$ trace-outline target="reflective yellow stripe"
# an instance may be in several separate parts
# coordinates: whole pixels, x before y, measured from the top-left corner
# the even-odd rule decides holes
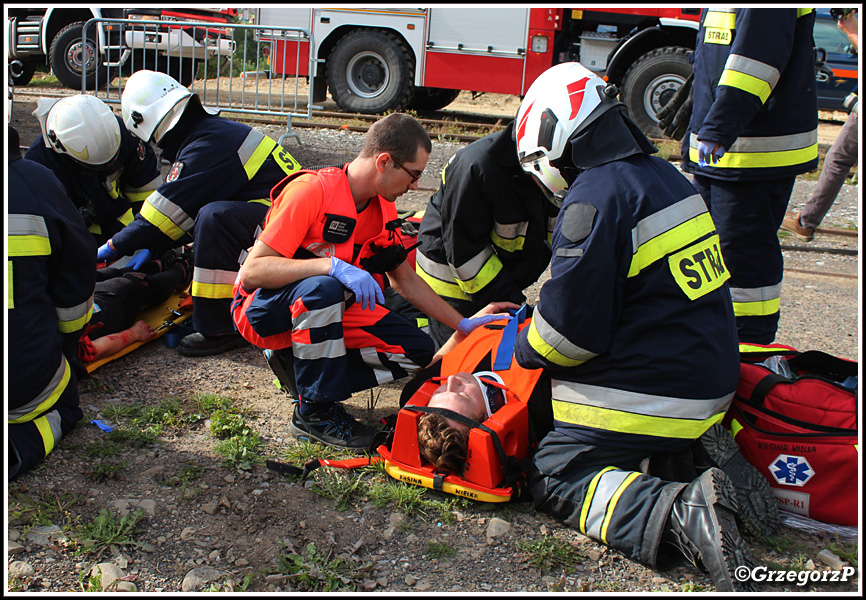
[[[55,404],[68,385],[71,375],[71,368],[68,362],[64,357],[58,371],[46,387],[34,401],[27,405],[14,410],[7,411],[9,416],[8,423],[13,424],[18,424],[32,421],[36,415],[39,415],[45,412]],[[21,416],[15,417],[13,416],[19,413]],[[51,388],[54,381],[58,382]],[[34,406],[30,405],[35,402]],[[60,377],[56,377],[59,373]]]
[[[599,483],[604,474],[615,469],[615,467],[606,467],[596,474],[591,481],[583,500],[579,522],[579,530],[586,536],[586,523],[592,501]]]
[[[732,12],[724,12],[716,10],[709,10],[704,21],[704,28],[729,29],[735,29],[736,15]]]
[[[244,164],[244,168],[248,179],[252,179],[267,159],[277,144],[275,141],[265,136],[258,145],[248,160]]]
[[[609,501],[607,510],[601,531],[601,539],[602,543],[607,544],[607,533],[608,527],[614,513],[616,505],[620,497],[624,492],[627,486],[641,474],[637,472],[632,472],[618,488]]]
[[[125,194],[126,198],[133,204],[140,203],[144,202],[148,196],[152,193],[153,190],[143,190],[139,191],[126,191]]]
[[[545,341],[536,328],[536,319],[538,315],[536,312],[536,316],[530,324],[527,336],[527,341],[535,352],[551,363],[566,367],[576,366],[581,364],[586,361],[567,357]]]
[[[99,224],[95,223],[88,227],[88,231],[96,235],[101,235],[102,231],[101,227]]]
[[[53,429],[52,428],[47,417],[43,416],[33,421],[34,424],[39,432],[42,439],[43,440],[44,452],[46,456],[53,450],[56,442]]]
[[[633,256],[629,271],[628,277],[633,277],[639,274],[642,270],[670,253],[678,250],[705,235],[715,231],[715,226],[709,213],[705,212],[641,244]]]
[[[478,292],[495,278],[503,268],[501,261],[492,249],[488,246],[488,250],[489,254],[480,268],[476,271],[474,275],[467,276],[467,272],[474,270],[476,261],[480,258],[480,255],[462,267],[456,269],[458,277],[457,282],[459,286],[465,293],[470,294]]]
[[[14,300],[13,287],[13,263],[11,260],[7,262],[8,292],[7,301],[7,309],[10,310],[15,308]]]
[[[181,238],[186,232],[168,217],[155,208],[150,202],[145,202],[141,209],[140,213],[144,219],[159,229],[164,234],[175,241]]]
[[[807,163],[817,158],[818,154],[818,145],[816,143],[805,148],[800,149],[774,152],[750,152],[746,153],[728,152],[717,162],[711,165],[715,168],[767,168],[791,166]],[[698,163],[698,153],[696,148],[689,148],[689,157],[692,162]]]
[[[58,321],[58,330],[62,333],[71,333],[79,330],[85,327],[92,317],[93,310],[91,305],[86,314],[76,319],[69,321]]]
[[[723,87],[723,85],[739,89],[757,96],[763,105],[773,90],[767,82],[754,76],[739,72],[726,69],[722,73],[718,85]]]
[[[513,239],[508,239],[500,237],[495,231],[491,231],[491,241],[497,246],[508,252],[515,252],[523,249],[525,240],[524,235]]]
[[[780,298],[776,298],[761,301],[743,302],[733,302],[734,312],[735,316],[765,316],[774,314],[779,312],[780,306]]]
[[[501,495],[462,485],[453,483],[446,480],[442,486],[442,491],[451,494],[483,502],[507,502],[511,497],[511,488],[504,489]],[[385,459],[383,462],[386,473],[393,478],[406,483],[417,485],[430,489],[434,489],[434,481],[432,477],[417,473],[408,471]]]
[[[471,301],[471,297],[467,294],[455,283],[445,282],[428,274],[421,268],[420,264],[416,262],[416,272],[433,290],[436,294],[440,296]]]
[[[736,436],[743,428],[742,424],[736,419],[731,419],[731,431],[732,437],[736,438]]]
[[[608,431],[637,435],[646,435],[682,439],[697,439],[713,425],[723,420],[726,410],[706,419],[701,420],[683,419],[635,414],[616,410],[576,404],[554,399],[553,404],[554,419],[566,423],[578,423],[582,426]]]
[[[194,297],[214,299],[218,299],[233,298],[233,284],[208,284],[193,281],[192,285],[191,294]]]
[[[299,170],[300,168],[300,164],[280,145],[278,144],[271,154],[274,158],[277,164],[286,174],[290,174]]]
[[[247,201],[247,202],[251,202],[263,204],[266,206],[270,207],[271,205],[271,200],[268,198],[260,198],[258,199],[252,199]]]
[[[36,256],[49,256],[51,252],[50,240],[46,237],[35,235],[10,235],[8,238],[8,256],[13,257]]]
[[[125,226],[130,224],[134,218],[133,212],[131,208],[122,215],[117,219],[121,224]]]
[[[797,18],[800,18],[808,15],[815,11],[815,9],[813,8],[798,8],[797,11]]]

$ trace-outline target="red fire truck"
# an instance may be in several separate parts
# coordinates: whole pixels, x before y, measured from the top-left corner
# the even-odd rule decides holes
[[[256,9],[255,24],[304,28],[313,40],[287,35],[274,45],[270,66],[272,73],[311,77],[316,102],[324,101],[328,88],[337,105],[348,112],[375,113],[408,108],[435,110],[448,105],[462,90],[523,95],[537,76],[552,65],[575,60],[617,84],[634,120],[648,133],[659,135],[654,116],[692,71],[687,56],[694,49],[701,8],[535,8],[518,6],[405,8],[305,8],[284,6]],[[318,60],[311,74],[308,67],[310,50]]]

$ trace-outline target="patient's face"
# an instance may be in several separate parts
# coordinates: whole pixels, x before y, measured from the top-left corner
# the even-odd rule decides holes
[[[478,422],[483,422],[487,416],[484,398],[480,387],[474,377],[470,373],[462,372],[448,377],[445,383],[435,390],[428,401],[428,406],[432,407],[448,409]],[[445,419],[451,426],[461,430],[469,430],[468,426],[449,419]]]

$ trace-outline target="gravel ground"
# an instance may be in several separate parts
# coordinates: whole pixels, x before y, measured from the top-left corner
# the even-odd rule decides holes
[[[328,558],[340,557],[357,569],[358,591],[450,593],[571,591],[662,592],[714,590],[710,578],[688,565],[660,573],[646,568],[519,503],[497,506],[458,502],[449,517],[416,514],[407,517],[392,504],[383,508],[362,500],[345,509],[314,491],[313,484],[270,473],[261,464],[245,470],[224,466],[206,419],[162,432],[156,444],[103,459],[88,457],[88,449],[103,442],[105,434],[89,422],[98,418],[108,420],[104,411],[111,405],[153,406],[163,399],[176,398],[192,411],[197,394],[215,394],[231,399],[263,439],[265,456],[278,459],[294,441],[288,431],[291,405],[272,383],[273,377],[260,352],[250,346],[203,359],[182,357],[158,340],[102,367],[81,385],[84,420],[39,467],[7,485],[7,590],[14,592],[63,592],[87,590],[88,574],[99,564],[103,586],[116,579],[115,588],[154,592],[194,591],[214,586],[225,591],[250,574],[249,592],[283,592],[303,590],[303,581],[278,569],[278,557],[302,552],[310,541]],[[786,273],[783,284],[781,324],[777,341],[802,349],[816,349],[859,359],[859,279],[827,275],[831,273],[859,276],[858,256],[785,251],[786,266],[826,274]],[[828,533],[807,533],[785,525],[775,539],[746,539],[757,562],[770,568],[817,572],[840,567],[831,553],[857,565],[857,546]],[[138,507],[145,515],[132,545],[117,544],[99,553],[75,553],[74,534],[82,525],[93,524],[102,508],[123,515]],[[349,131],[301,131],[302,146],[291,140],[287,147],[303,165],[331,164],[350,160],[360,147],[362,136]],[[347,404],[355,415],[373,420],[396,412],[402,381],[356,395]],[[437,142],[419,189],[398,200],[400,210],[423,209],[447,159],[463,144]],[[520,549],[523,543],[552,538],[570,543],[577,557],[544,572],[531,559],[539,555]],[[847,185],[822,226],[846,227],[859,224],[858,188]],[[764,592],[806,591],[851,592],[860,590],[859,576],[845,583],[764,583],[758,589]],[[818,236],[809,246],[785,237],[784,245],[857,249],[858,239]],[[99,464],[122,459],[129,462],[116,478],[98,482],[87,475]],[[25,105],[12,116],[25,144],[36,134]],[[188,489],[170,484],[191,463],[201,470]],[[815,181],[798,181],[790,205],[803,206]],[[326,469],[319,469],[312,480],[323,483]],[[262,128],[276,139],[281,130]],[[538,284],[526,292],[537,299]]]

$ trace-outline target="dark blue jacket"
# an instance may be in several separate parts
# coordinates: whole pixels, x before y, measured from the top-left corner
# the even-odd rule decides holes
[[[733,9],[704,9],[694,57],[693,108],[688,132],[683,141],[683,169],[687,172],[719,179],[746,181],[777,179],[807,172],[817,168],[817,98],[812,34],[815,18],[814,9],[780,8],[769,9],[737,8]],[[721,160],[712,166],[700,167],[697,163],[697,140],[719,143],[728,150]]]
[[[585,170],[570,186],[554,229],[551,279],[543,285],[531,325],[519,333],[515,353],[519,364],[526,368],[546,368],[552,376],[553,408],[556,429],[584,443],[662,450],[685,447],[725,414],[737,384],[739,369],[738,347],[730,294],[726,282],[730,276],[720,254],[718,234],[703,201],[685,177],[667,162],[641,153]]]
[[[146,201],[133,222],[112,238],[112,243],[120,255],[130,255],[142,248],[157,250],[191,242],[196,217],[200,209],[208,203],[218,201],[256,201],[270,206],[270,190],[287,175],[299,169],[297,161],[275,141],[247,125],[213,115],[209,115],[191,103],[177,125],[167,133],[162,143],[162,158],[173,163],[165,182]]]

